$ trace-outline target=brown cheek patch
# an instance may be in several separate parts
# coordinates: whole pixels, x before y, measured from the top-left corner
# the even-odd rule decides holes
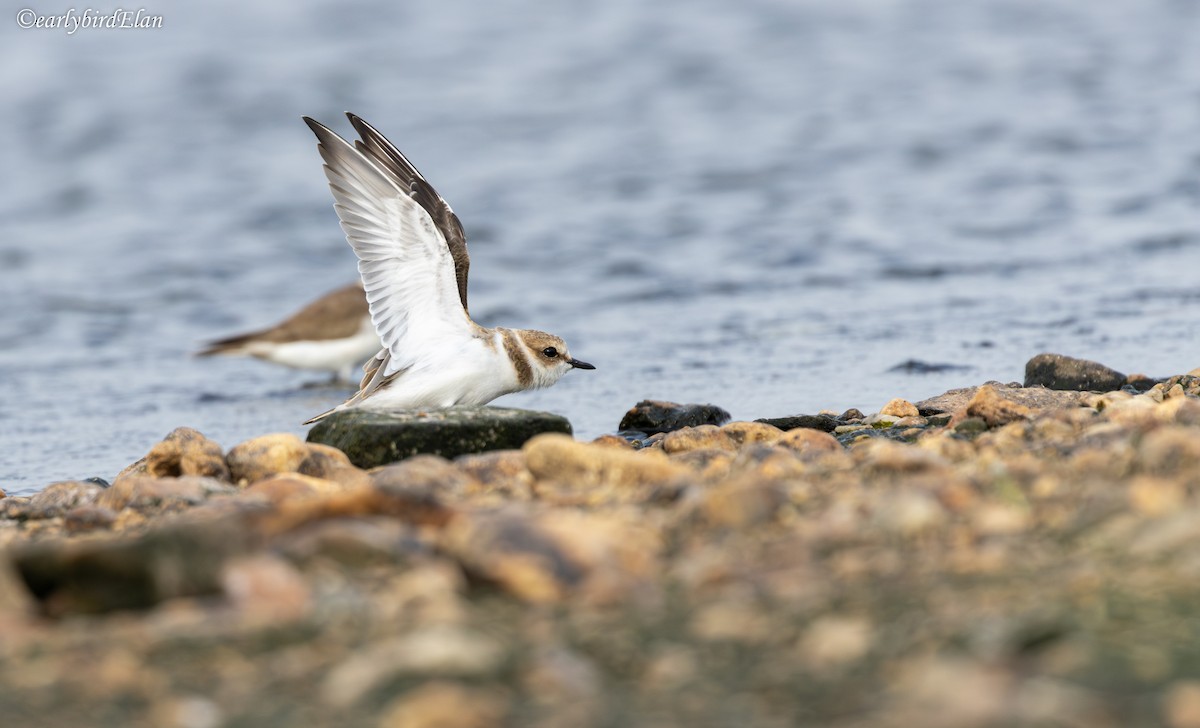
[[[505,351],[516,370],[519,385],[524,388],[529,387],[532,381],[532,370],[529,362],[522,352],[522,344],[512,330],[506,329],[503,332]]]

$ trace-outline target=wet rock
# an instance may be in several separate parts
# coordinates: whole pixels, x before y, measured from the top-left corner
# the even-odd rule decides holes
[[[384,412],[356,409],[335,413],[317,423],[308,434],[309,441],[333,446],[343,451],[355,466],[369,468],[394,462],[422,453],[451,458],[466,454],[518,448],[535,435],[548,432],[571,434],[571,425],[565,418],[550,413],[498,407],[454,407],[442,410],[403,412]]]
[[[288,432],[257,437],[239,444],[230,450],[226,458],[233,482],[243,486],[262,480],[278,473],[298,472],[300,468],[310,457],[311,453],[303,440]]]
[[[830,415],[819,414],[817,415],[799,415],[777,418],[764,418],[755,420],[755,422],[766,424],[784,431],[791,431],[797,429],[810,429],[825,432],[833,432],[842,422]]]
[[[56,540],[33,543],[13,550],[12,559],[17,571],[46,614],[53,616],[80,613],[98,613],[122,609],[145,609],[173,597],[219,592],[221,570],[226,560],[249,549],[255,537],[234,523],[204,520],[166,524],[136,538],[110,538],[103,540],[60,541]]]
[[[706,424],[719,426],[729,421],[730,417],[729,413],[719,407],[709,404],[679,404],[665,401],[643,400],[628,411],[623,417],[617,430],[636,430],[650,434],[665,432]]]
[[[1096,362],[1074,358],[1058,354],[1043,353],[1032,358],[1026,363],[1024,387],[1042,386],[1054,390],[1064,390],[1106,392],[1120,389],[1126,382],[1126,375]]]
[[[7,498],[0,502],[0,514],[7,518],[22,520],[31,519],[45,519],[58,517],[76,507],[93,503],[104,490],[101,486],[85,481],[64,481],[51,484],[28,499]]]
[[[491,728],[504,725],[509,709],[509,700],[503,692],[495,689],[471,687],[455,682],[439,680],[425,683],[403,694],[384,708],[383,716],[379,724],[380,728]]]
[[[1040,387],[1024,388],[1016,384],[1003,384],[999,382],[991,381],[982,385],[950,390],[940,395],[914,403],[922,416],[929,417],[940,414],[952,414],[963,410],[982,386],[991,387],[997,394],[1005,399],[1038,411],[1071,408],[1084,404],[1091,395],[1083,392],[1053,390]]]
[[[669,454],[684,452],[697,449],[717,449],[735,451],[737,446],[734,440],[720,428],[713,425],[700,425],[693,427],[688,427],[672,431],[666,434],[662,442],[662,450]]]
[[[1016,421],[1028,419],[1034,414],[1034,410],[1029,407],[1002,396],[998,392],[996,388],[985,385],[978,388],[975,394],[966,406],[965,413],[967,417],[975,417],[982,420],[990,427],[996,427]]]

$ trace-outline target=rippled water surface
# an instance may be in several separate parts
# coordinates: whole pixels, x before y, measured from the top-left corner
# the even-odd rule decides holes
[[[165,19],[161,30],[21,30],[11,16],[0,18],[0,98],[4,98],[0,218],[0,488],[18,493],[58,479],[113,475],[177,425],[194,426],[226,446],[275,430],[304,433],[300,421],[345,397],[345,390],[304,386],[322,378],[249,360],[194,360],[189,354],[207,339],[269,324],[355,276],[353,256],[338,229],[311,134],[298,119],[308,113],[346,133],[343,109],[361,113],[400,146],[454,205],[472,241],[472,311],[482,323],[537,327],[562,334],[598,371],[572,373],[553,389],[497,401],[565,413],[585,438],[613,430],[625,409],[644,397],[719,403],[740,419],[879,405],[895,395],[915,399],[986,379],[1020,380],[1025,359],[1043,349],[1092,358],[1124,370],[1166,375],[1200,366],[1200,2],[1182,0],[921,2],[917,0],[434,3],[224,2],[147,5]],[[956,366],[924,375],[896,366],[910,360]]]

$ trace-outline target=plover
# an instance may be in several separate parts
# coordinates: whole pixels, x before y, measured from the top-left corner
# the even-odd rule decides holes
[[[228,355],[250,356],[294,368],[332,371],[336,379],[351,381],[355,369],[378,351],[381,344],[372,322],[363,286],[359,281],[322,296],[285,320],[270,328],[210,342],[205,349],[197,352],[197,356]]]
[[[592,365],[573,358],[561,337],[535,330],[481,327],[470,318],[467,300],[469,259],[463,227],[452,209],[403,154],[373,127],[352,113],[346,114],[360,138],[353,145],[310,117],[303,117],[316,136],[341,226],[357,256],[372,319],[384,347],[365,365],[360,390],[343,404],[305,422],[312,423],[336,411],[353,407],[380,409],[433,409],[459,405],[479,406],[508,393],[552,386],[570,369],[595,369]]]

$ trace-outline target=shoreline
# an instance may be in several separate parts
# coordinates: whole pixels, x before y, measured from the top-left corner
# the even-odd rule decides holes
[[[639,437],[608,435],[583,443],[563,434],[539,434],[520,447],[446,459],[426,454],[366,471],[337,449],[285,435],[266,435],[226,450],[182,427],[106,488],[82,482],[55,484],[33,497],[0,497],[0,714],[66,723],[105,707],[98,725],[181,725],[182,715],[210,716],[209,724],[288,724],[441,725],[819,725],[1200,725],[1200,685],[1190,668],[1200,657],[1200,637],[1192,634],[1200,559],[1200,371],[1099,393],[989,383],[913,403],[895,399],[876,413],[824,413],[786,431],[765,422],[697,423]]]

